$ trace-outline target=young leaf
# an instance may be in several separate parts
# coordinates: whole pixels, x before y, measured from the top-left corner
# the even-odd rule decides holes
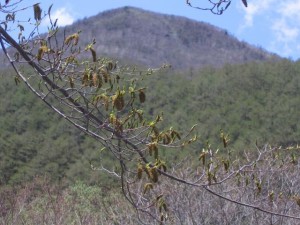
[[[72,40],[74,40],[73,45],[77,45],[79,40],[79,32],[75,33],[71,35],[68,36],[65,40],[65,44],[68,45],[70,44]]]
[[[146,96],[143,90],[140,90],[139,93],[139,99],[141,103],[144,103],[146,99]]]
[[[46,45],[43,45],[39,48],[37,56],[37,60],[40,61],[42,58],[44,54],[45,53],[49,50],[48,49]]]
[[[299,196],[295,196],[294,198],[298,206],[300,207],[300,197]]]
[[[147,191],[151,191],[149,190],[153,189],[153,184],[151,183],[147,183],[144,185],[144,189],[143,193],[144,195]]]
[[[125,105],[125,100],[124,102],[123,94],[119,93],[115,94],[117,95],[112,96],[112,98],[113,106],[119,111],[123,109]]]
[[[18,76],[15,76],[14,80],[15,80],[16,85],[18,85],[20,82],[20,80]]]
[[[70,77],[68,77],[69,79],[70,87],[73,88],[74,88],[74,79]]]
[[[34,4],[33,8],[34,6],[34,17],[36,21],[40,21],[41,19],[41,15],[42,11],[39,5],[39,3],[35,4]]]
[[[149,143],[148,146],[150,156],[152,156],[153,152],[156,159],[157,157],[158,159],[158,152],[157,143],[155,142],[151,142],[153,143]]]
[[[92,77],[93,85],[94,87],[101,88],[102,84],[102,79],[100,75],[96,73],[93,73]]]
[[[142,179],[143,167],[139,162],[137,170],[137,176],[140,181],[141,177]]]
[[[151,181],[155,182],[154,183],[158,182],[158,173],[156,168],[155,167],[151,167],[149,170],[149,173]]]
[[[24,26],[23,26],[19,24],[18,26],[20,30],[20,32],[24,31]]]
[[[231,1],[226,5],[225,10],[230,6],[231,2]]]
[[[90,48],[89,48],[92,54],[93,62],[96,62],[97,61],[96,52],[92,47]]]
[[[52,3],[48,9],[48,15],[50,15],[53,4]]]

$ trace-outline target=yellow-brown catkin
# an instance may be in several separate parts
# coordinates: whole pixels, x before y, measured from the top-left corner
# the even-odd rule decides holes
[[[139,91],[139,99],[141,103],[144,103],[146,99],[146,95],[145,95],[144,91],[140,90],[142,91]]]

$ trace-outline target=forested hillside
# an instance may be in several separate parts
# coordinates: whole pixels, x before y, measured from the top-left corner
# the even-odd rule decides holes
[[[0,71],[0,76],[1,80],[0,87],[0,94],[1,98],[0,103],[0,171],[0,184],[4,184],[19,183],[25,180],[31,180],[34,176],[41,175],[46,175],[57,181],[66,177],[70,181],[80,180],[82,179],[89,183],[100,183],[99,173],[91,170],[90,163],[98,165],[95,161],[99,163],[99,159],[104,157],[100,152],[101,147],[93,140],[84,135],[56,114],[34,95],[28,89],[23,82],[16,87],[14,80],[15,75],[12,70],[8,69]],[[102,185],[109,185],[109,182],[103,182]]]
[[[292,62],[287,60],[283,60],[275,63],[250,63],[242,65],[227,65],[220,69],[207,68],[197,72],[182,73],[177,76],[170,74],[167,76],[160,76],[156,80],[149,83],[151,92],[150,101],[153,103],[149,109],[149,112],[157,112],[162,111],[166,114],[165,118],[166,124],[170,124],[172,120],[177,122],[176,126],[188,128],[194,124],[198,124],[198,128],[203,141],[206,140],[212,140],[216,143],[219,138],[218,132],[222,129],[230,133],[232,147],[240,151],[254,147],[256,142],[261,145],[268,144],[288,146],[294,144],[299,143],[299,128],[300,124],[298,120],[300,113],[299,84],[300,86],[300,62]]]
[[[219,69],[208,67],[199,71],[190,71],[183,73],[179,73],[169,70],[150,76],[145,80],[146,92],[146,100],[152,104],[145,105],[145,114],[150,116],[163,112],[164,125],[187,130],[195,124],[198,124],[197,131],[203,144],[208,140],[216,147],[221,144],[219,137],[220,128],[230,134],[230,148],[236,152],[253,149],[255,144],[262,145],[267,144],[288,146],[300,142],[299,124],[300,110],[299,88],[300,82],[300,62],[293,62],[285,60],[274,63],[251,63],[233,66],[227,65]],[[63,178],[73,181],[82,179],[90,183],[100,183],[105,186],[108,182],[103,182],[103,171],[91,171],[90,164],[100,166],[104,163],[110,168],[115,168],[114,162],[105,157],[105,152],[101,152],[101,147],[94,140],[85,136],[61,118],[56,115],[24,87],[24,83],[16,86],[14,82],[14,74],[9,70],[1,70],[0,96],[0,113],[1,183],[12,183],[30,179],[37,174],[48,174],[55,180]],[[182,152],[178,151],[171,158],[176,159],[185,155],[187,151]],[[193,151],[201,152],[203,145],[193,146]]]

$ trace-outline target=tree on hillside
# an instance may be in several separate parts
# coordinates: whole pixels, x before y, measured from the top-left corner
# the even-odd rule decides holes
[[[56,22],[51,19],[51,5],[45,14],[38,4],[19,9],[18,3],[7,1],[0,7],[1,13],[5,15],[5,20],[1,21],[0,32],[0,45],[10,64],[17,74],[14,78],[16,85],[23,81],[34,94],[54,111],[81,131],[92,137],[103,146],[102,151],[107,151],[114,157],[119,166],[114,170],[106,168],[92,168],[106,171],[119,179],[125,197],[138,211],[160,222],[176,220],[175,212],[182,203],[171,202],[178,197],[185,199],[182,204],[186,204],[198,199],[186,199],[180,194],[189,186],[198,197],[203,191],[208,194],[235,204],[262,212],[272,216],[271,220],[283,217],[294,219],[298,219],[298,206],[300,202],[297,175],[299,146],[286,148],[273,148],[267,145],[257,149],[256,155],[245,152],[243,156],[233,156],[230,146],[230,136],[223,131],[220,132],[220,140],[223,146],[216,150],[209,142],[205,144],[200,154],[188,157],[179,162],[172,163],[162,156],[164,151],[174,151],[195,143],[199,140],[194,133],[195,127],[191,128],[185,135],[171,127],[166,129],[159,126],[164,116],[158,115],[151,118],[143,113],[143,105],[152,103],[146,101],[147,90],[152,88],[143,86],[143,80],[166,68],[166,64],[157,69],[140,69],[128,66],[122,66],[113,60],[97,56],[95,49],[96,40],[91,40],[86,46],[80,46],[81,31],[69,34],[59,28]],[[16,18],[19,10],[33,10],[33,19],[23,23]],[[48,17],[50,21],[47,34],[39,34],[39,27],[42,20]],[[33,30],[27,38],[23,35],[28,24],[33,26]],[[225,10],[229,5],[230,1],[221,1],[214,6],[221,7],[221,3],[226,3]],[[17,38],[13,38],[12,34],[16,29],[20,30]],[[284,172],[283,177],[277,174]],[[203,207],[207,204],[204,198]]]

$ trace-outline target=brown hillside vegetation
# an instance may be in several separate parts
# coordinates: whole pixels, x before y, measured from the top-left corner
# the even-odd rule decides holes
[[[82,43],[87,45],[94,37],[97,42],[95,47],[98,53],[103,55],[120,59],[125,59],[135,63],[147,66],[156,67],[164,63],[170,64],[176,69],[200,68],[207,65],[211,65],[219,67],[225,64],[238,64],[253,61],[262,61],[279,58],[278,57],[263,50],[252,46],[244,42],[240,42],[226,31],[203,22],[199,22],[178,16],[166,15],[145,11],[137,8],[125,7],[100,13],[98,15],[78,21],[70,26],[66,27],[67,33],[76,32],[80,30],[84,33]]]

